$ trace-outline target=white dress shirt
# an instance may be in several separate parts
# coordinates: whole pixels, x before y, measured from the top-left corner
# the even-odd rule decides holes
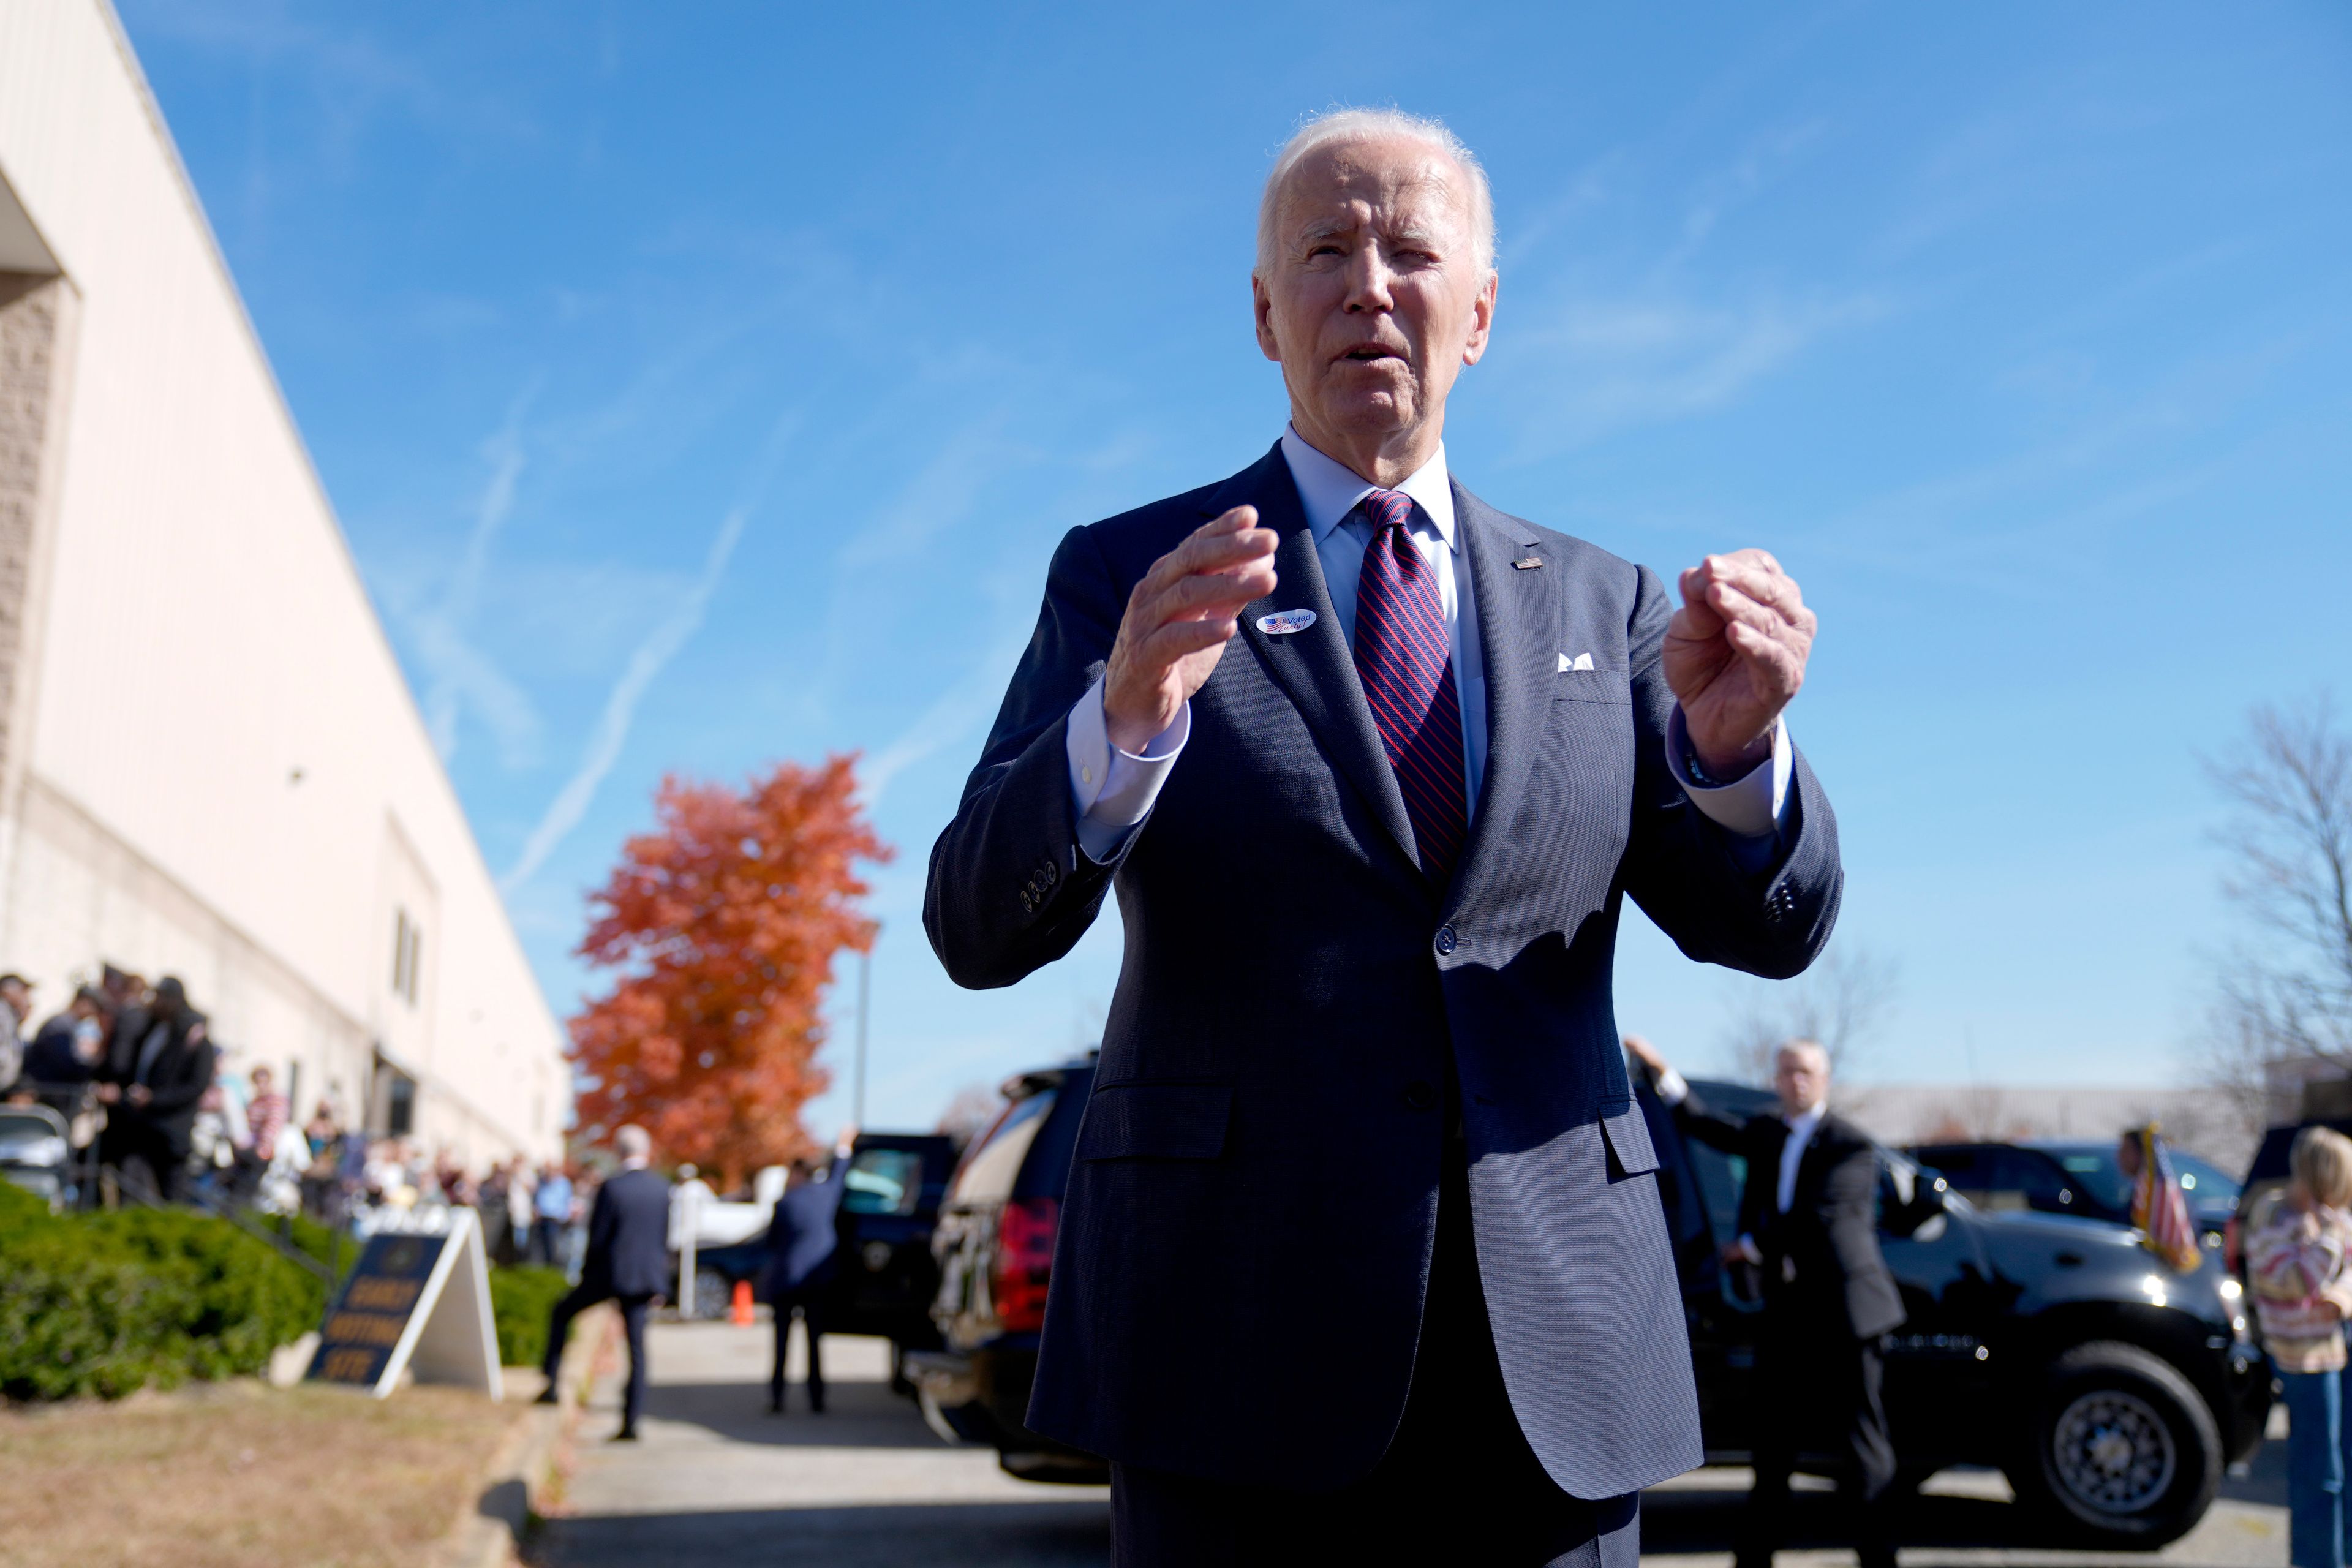
[[[1066,749],[1080,846],[1097,863],[1112,859],[1132,829],[1148,815],[1190,734],[1189,702],[1171,725],[1136,753],[1109,744],[1099,678],[1073,709],[1066,728]],[[1461,569],[1462,551],[1443,445],[1427,464],[1393,488],[1415,501],[1410,536],[1438,580],[1464,731],[1466,801],[1475,815],[1486,760],[1487,719],[1481,646],[1471,573]],[[1311,531],[1340,634],[1352,649],[1358,584],[1372,526],[1354,508],[1373,486],[1286,426],[1281,445]],[[1668,760],[1672,773],[1696,807],[1745,841],[1737,846],[1758,869],[1769,861],[1786,808],[1791,754],[1784,723],[1776,722],[1770,760],[1719,787],[1701,787],[1689,777],[1684,755],[1687,747],[1678,705],[1670,721]]]

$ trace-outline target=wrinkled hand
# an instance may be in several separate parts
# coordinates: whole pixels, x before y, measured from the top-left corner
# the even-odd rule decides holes
[[[1663,649],[1664,677],[1680,703],[1693,748],[1706,772],[1719,777],[1735,775],[1769,755],[1774,723],[1801,686],[1818,617],[1803,605],[1797,584],[1769,552],[1752,548],[1707,558],[1679,576],[1684,604],[1672,618]]]
[[[1240,506],[1211,521],[1155,563],[1131,594],[1107,665],[1103,700],[1108,737],[1121,750],[1137,753],[1175,721],[1190,699],[1208,679],[1239,625],[1236,618],[1244,605],[1273,592],[1276,582],[1272,561],[1278,541],[1273,531],[1256,528],[1256,509]]]

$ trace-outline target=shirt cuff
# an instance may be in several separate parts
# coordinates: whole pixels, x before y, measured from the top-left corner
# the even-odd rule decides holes
[[[1698,809],[1731,835],[1770,848],[1786,816],[1794,756],[1784,719],[1776,719],[1769,760],[1760,761],[1738,779],[1716,785],[1700,785],[1692,775],[1690,742],[1683,711],[1677,703],[1670,714],[1666,742],[1667,762],[1671,774]]]
[[[1679,1106],[1688,1096],[1689,1085],[1679,1072],[1670,1067],[1656,1075],[1654,1084],[1654,1090],[1661,1101],[1669,1108]]]
[[[1114,858],[1136,826],[1148,816],[1190,732],[1189,702],[1174,721],[1137,753],[1112,746],[1108,737],[1103,680],[1099,678],[1072,710],[1067,722],[1066,749],[1074,803],[1077,812],[1076,835],[1081,848],[1098,865]]]

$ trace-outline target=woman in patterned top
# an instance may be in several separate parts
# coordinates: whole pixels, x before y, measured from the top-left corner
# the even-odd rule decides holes
[[[2347,1355],[2343,1320],[2352,1309],[2352,1282],[2346,1267],[2352,1243],[2352,1140],[2323,1127],[2307,1127],[2298,1133],[2290,1152],[2291,1186],[2249,1245],[2247,1256],[2252,1295],[2266,1347],[2284,1391],[2289,1417],[2290,1561],[2297,1568],[2345,1568],[2347,1561],[2345,1492],[2347,1439],[2352,1437],[2352,1423],[2347,1423],[2343,1388]]]

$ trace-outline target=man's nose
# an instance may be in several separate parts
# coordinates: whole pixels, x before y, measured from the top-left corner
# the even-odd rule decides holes
[[[1358,252],[1351,264],[1346,309],[1352,312],[1391,310],[1393,306],[1391,289],[1392,275],[1377,247],[1367,246]]]

